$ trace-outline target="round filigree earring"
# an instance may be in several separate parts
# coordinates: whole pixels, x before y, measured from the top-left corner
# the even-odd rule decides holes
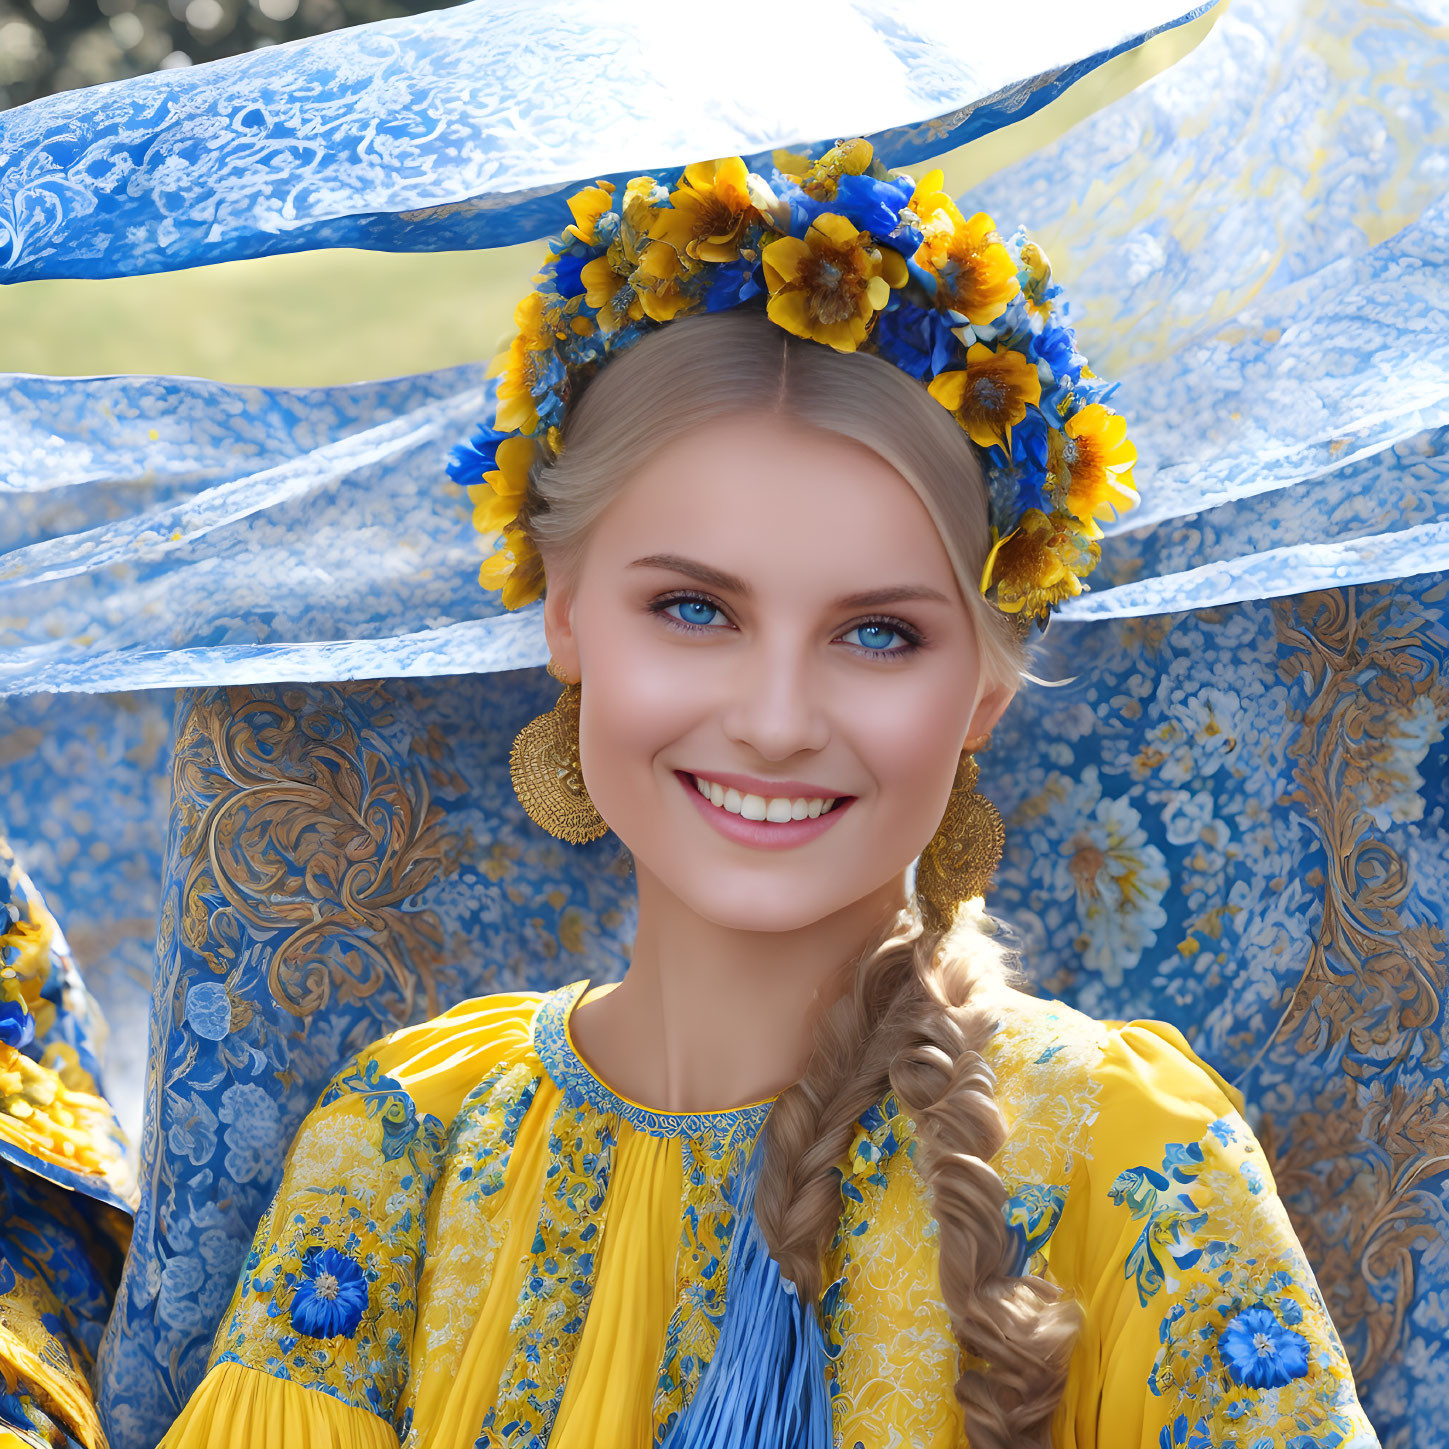
[[[960,904],[973,897],[984,896],[1003,854],[1005,837],[1004,822],[992,802],[974,790],[980,772],[972,754],[989,743],[990,735],[968,739],[959,761],[949,801],[940,825],[920,857],[916,870],[915,889],[925,925],[932,930],[948,930]]]
[[[569,682],[550,658],[547,671],[566,686],[551,709],[530,721],[516,736],[510,758],[510,773],[515,794],[531,819],[555,837],[578,845],[598,839],[609,829],[589,797],[582,775],[579,750],[581,682]]]

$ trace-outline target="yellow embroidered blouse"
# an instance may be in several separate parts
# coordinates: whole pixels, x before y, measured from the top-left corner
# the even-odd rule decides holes
[[[163,1449],[229,1444],[237,1449],[467,1449],[641,1449],[661,1444],[698,1382],[721,1332],[733,1219],[724,1188],[756,1140],[771,1103],[692,1115],[657,1113],[616,1095],[574,1051],[567,1023],[586,981],[553,992],[484,996],[376,1043],[339,1074],[296,1135],[275,1200],[261,1221],[202,1383],[163,1442]],[[1053,1433],[1059,1449],[1359,1449],[1378,1445],[1358,1403],[1344,1353],[1236,1096],[1167,1024],[1103,1024],[1062,1005],[1008,992],[989,1052],[1010,1134],[997,1159],[1022,1260],[1077,1295],[1087,1317]],[[824,1313],[834,1443],[842,1449],[960,1449],[966,1442],[953,1392],[958,1354],[939,1295],[935,1223],[912,1160],[912,1126],[889,1095],[862,1117],[842,1173],[842,1219],[826,1261]]]

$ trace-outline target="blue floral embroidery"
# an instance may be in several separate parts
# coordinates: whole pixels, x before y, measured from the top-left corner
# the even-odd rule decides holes
[[[1308,1370],[1308,1342],[1302,1335],[1282,1324],[1270,1309],[1261,1306],[1245,1309],[1227,1324],[1219,1339],[1220,1353],[1229,1370],[1240,1384],[1255,1388],[1279,1388],[1293,1380],[1305,1376]]]
[[[381,1145],[384,1160],[390,1162],[402,1156],[417,1136],[419,1121],[415,1103],[397,1080],[383,1073],[377,1059],[369,1057],[350,1073],[339,1073],[317,1104],[324,1109],[348,1092],[360,1093],[368,1118],[381,1118],[383,1130]]]
[[[546,1449],[594,1291],[598,1256],[603,1240],[618,1118],[599,1115],[579,1093],[565,1089],[551,1121],[543,1191],[533,1241],[509,1335],[515,1348],[475,1443],[478,1449]]]
[[[1004,1209],[1011,1236],[1016,1246],[1017,1258],[1013,1271],[1019,1275],[1028,1272],[1034,1255],[1044,1249],[1054,1232],[1065,1206],[1067,1193],[1064,1184],[1023,1184],[1008,1200]]]
[[[298,1283],[291,1302],[291,1320],[298,1333],[316,1338],[352,1337],[368,1304],[368,1288],[363,1271],[353,1260],[334,1248],[311,1249],[304,1258]]]
[[[1161,1172],[1140,1165],[1121,1172],[1108,1191],[1112,1203],[1128,1207],[1133,1219],[1145,1219],[1144,1227],[1124,1266],[1124,1275],[1135,1277],[1140,1301],[1144,1307],[1163,1285],[1166,1277],[1160,1253],[1165,1250],[1179,1268],[1188,1269],[1202,1256],[1203,1248],[1192,1243],[1190,1235],[1204,1223],[1206,1215],[1191,1198],[1190,1187],[1204,1167],[1204,1154],[1200,1144],[1167,1143]]]
[[[1238,1140],[1240,1136],[1238,1124],[1233,1118],[1225,1116],[1217,1119],[1208,1125],[1208,1131],[1222,1146],[1227,1146]]]

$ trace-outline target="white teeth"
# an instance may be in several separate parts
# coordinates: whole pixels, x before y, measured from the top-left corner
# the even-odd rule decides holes
[[[803,798],[767,797],[743,793],[694,775],[694,781],[697,791],[716,806],[747,819],[780,823],[808,818],[815,818],[831,809],[836,802],[836,798]]]

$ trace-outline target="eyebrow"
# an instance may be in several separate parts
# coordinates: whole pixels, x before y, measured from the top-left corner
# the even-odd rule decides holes
[[[684,574],[723,592],[731,592],[748,599],[754,593],[746,582],[734,575],[704,563],[673,554],[652,554],[631,562],[630,568],[647,567],[665,569]],[[921,585],[899,585],[862,591],[843,596],[835,601],[834,607],[847,608],[871,607],[916,600],[932,600],[949,603],[949,597],[932,587]]]

